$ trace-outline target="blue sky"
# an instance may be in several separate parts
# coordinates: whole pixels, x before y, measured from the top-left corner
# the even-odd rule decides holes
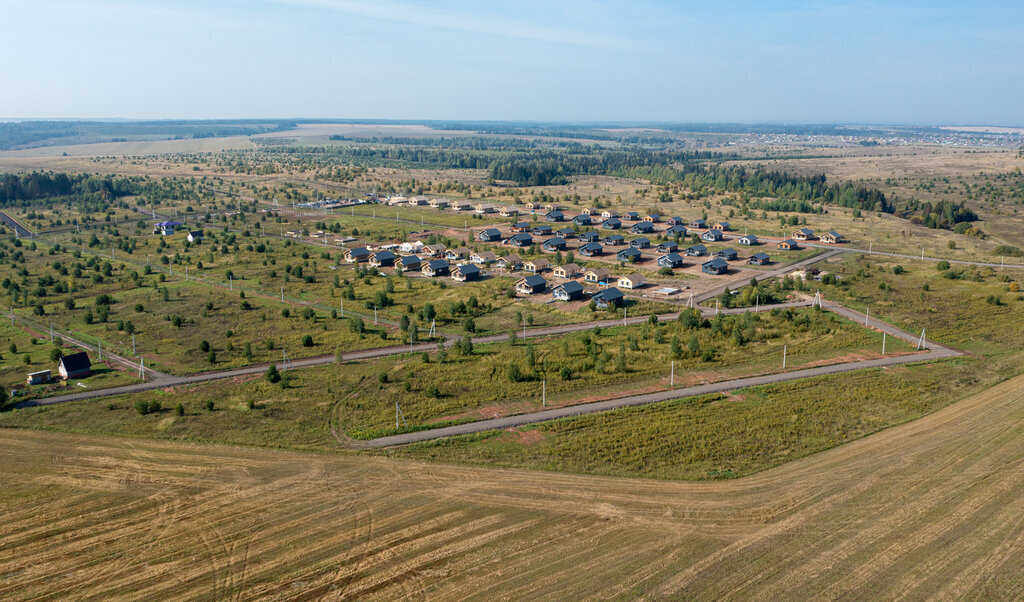
[[[1024,2],[690,2],[577,0],[504,2],[377,0],[221,0],[161,2],[142,0],[0,0],[0,57],[6,90],[0,92],[0,117],[163,118],[225,118],[284,117],[615,121],[844,122],[1024,125]]]

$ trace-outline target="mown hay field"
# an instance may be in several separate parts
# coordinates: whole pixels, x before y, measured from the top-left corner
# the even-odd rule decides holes
[[[1018,377],[923,418],[750,477],[715,483],[685,483],[460,467],[360,456],[328,456],[12,430],[0,430],[2,500],[7,510],[0,518],[0,594],[9,599],[98,597],[285,599],[331,597],[378,599],[419,598],[713,597],[752,598],[1014,598],[1024,587],[1024,561],[1017,552],[1024,537],[1024,520],[1017,502],[1024,494],[1024,382]]]

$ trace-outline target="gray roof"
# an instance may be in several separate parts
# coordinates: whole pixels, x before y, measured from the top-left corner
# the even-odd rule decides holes
[[[602,299],[609,301],[619,299],[624,297],[624,294],[618,289],[614,287],[609,287],[598,292],[591,296],[592,299]]]
[[[584,291],[583,290],[583,286],[578,282],[574,281],[568,281],[555,288],[557,289],[561,289],[570,294]]]

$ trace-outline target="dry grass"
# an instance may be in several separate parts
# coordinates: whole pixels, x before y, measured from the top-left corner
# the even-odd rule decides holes
[[[922,419],[748,478],[716,483],[676,483],[441,466],[371,457],[328,457],[211,446],[195,446],[18,431],[0,431],[3,514],[0,594],[9,599],[86,597],[211,598],[488,598],[533,599],[606,597],[709,598],[1013,598],[1024,588],[1024,516],[1018,504],[1024,490],[1024,379],[1018,377]]]

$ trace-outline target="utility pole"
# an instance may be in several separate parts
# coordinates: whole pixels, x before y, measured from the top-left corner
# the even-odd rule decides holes
[[[141,380],[145,380],[144,365],[144,358],[140,357],[139,378]]]
[[[787,351],[788,345],[784,345],[783,368],[784,371],[786,369],[787,357]]]
[[[132,333],[132,343],[133,355],[137,355],[136,350],[135,335],[136,334]]]
[[[542,406],[546,406],[546,380],[542,380]]]
[[[98,361],[102,361],[102,351],[101,342],[97,342],[98,354]]]
[[[376,325],[378,324],[377,315],[377,308],[378,307],[374,306],[374,324]]]
[[[671,363],[670,382],[670,386],[674,386],[674,360],[672,360]]]
[[[917,350],[919,350],[925,347],[926,347],[925,328],[922,328],[922,332],[919,339],[917,346]]]
[[[869,322],[869,308],[866,308],[865,317],[865,326],[867,326]]]
[[[343,308],[344,297],[340,298],[340,315],[343,319],[344,315],[344,306]]]
[[[883,355],[885,354],[886,342],[886,334],[883,330],[882,354]]]

